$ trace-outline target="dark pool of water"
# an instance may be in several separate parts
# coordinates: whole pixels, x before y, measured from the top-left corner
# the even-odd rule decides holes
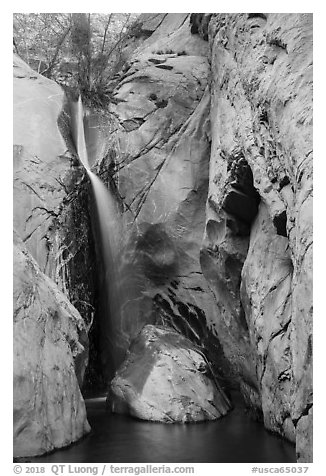
[[[86,400],[89,422],[92,428],[91,433],[77,443],[65,449],[43,456],[34,459],[35,462],[58,463],[102,463],[106,462],[119,463],[175,463],[179,462],[190,463],[289,463],[295,462],[295,451],[293,446],[282,439],[267,432],[260,423],[253,421],[245,412],[243,408],[237,407],[230,413],[219,421],[194,424],[167,424],[144,422],[125,416],[110,414],[105,408],[105,398],[94,398]]]

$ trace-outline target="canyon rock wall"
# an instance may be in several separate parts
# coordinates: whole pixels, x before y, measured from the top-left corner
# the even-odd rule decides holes
[[[71,133],[69,104],[61,87],[54,82],[38,74],[15,55],[14,60],[14,145],[13,154],[14,186],[14,206],[13,221],[14,227],[42,271],[54,281],[83,315],[88,325],[93,317],[93,310],[90,304],[93,291],[92,274],[92,238],[88,213],[89,189],[84,170],[80,165],[76,155]]]
[[[90,246],[84,246],[89,243],[90,231],[87,221],[87,187],[83,186],[83,172],[74,165],[76,160],[69,146],[69,118],[65,110],[65,100],[63,91],[57,84],[39,75],[15,55],[14,60],[14,226],[16,234],[14,269],[14,456],[27,456],[40,454],[67,445],[76,440],[89,430],[84,403],[80,391],[88,358],[88,331],[93,311],[89,303],[92,284],[89,261]]]
[[[208,86],[209,68],[208,57],[208,42],[191,34],[189,24],[190,16],[186,14],[145,14],[139,18],[138,36],[143,34],[147,37],[140,46],[136,45],[115,87],[110,112],[115,124],[110,144],[111,167],[123,208],[124,235],[122,242],[122,263],[120,271],[124,302],[117,342],[120,348],[125,352],[130,342],[146,323],[169,324],[207,349],[215,356],[221,353],[219,342],[210,331],[215,319],[215,302],[200,269],[199,254],[205,223],[205,210],[208,185],[210,146],[210,127],[209,114],[210,98]],[[104,177],[110,163],[107,156],[98,167]]]
[[[296,443],[298,461],[311,461],[312,455],[312,241],[312,14],[217,14],[210,17],[208,33],[212,53],[211,62],[211,107],[212,141],[205,238],[201,255],[202,269],[216,297],[219,313],[217,331],[226,354],[243,379],[241,386],[245,397],[256,407],[261,407],[266,428],[278,432]],[[200,26],[205,16],[197,19]],[[255,386],[251,379],[256,374]]]
[[[129,293],[123,314],[120,346],[125,347],[145,322],[168,323],[210,351],[222,376],[237,385],[248,405],[261,415],[267,428],[296,443],[298,461],[311,461],[312,455],[312,153],[312,16],[308,14],[258,14],[149,14],[139,17],[138,38],[147,38],[132,53],[114,91],[114,104],[110,110],[116,121],[111,150],[115,163],[114,175],[124,212],[124,273]]]

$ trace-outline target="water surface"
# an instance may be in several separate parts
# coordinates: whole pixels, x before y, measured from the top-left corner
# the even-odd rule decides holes
[[[225,417],[217,421],[194,424],[168,424],[145,422],[133,419],[127,416],[115,415],[108,412],[105,407],[105,397],[86,399],[88,419],[92,429],[91,433],[77,443],[72,445],[66,449],[60,450],[46,456],[35,458],[34,462],[62,463],[181,463],[295,463],[295,451],[293,446],[279,437],[267,432],[261,423],[253,421],[245,412],[243,408],[237,407]]]

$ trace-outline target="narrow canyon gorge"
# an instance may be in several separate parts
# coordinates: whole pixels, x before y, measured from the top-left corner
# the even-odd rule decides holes
[[[312,14],[208,13],[139,14],[135,27],[123,44],[124,66],[110,79],[111,99],[106,108],[77,107],[77,98],[52,80],[36,72],[16,54],[14,58],[14,400],[14,458],[38,457],[76,442],[91,431],[85,404],[88,395],[105,394],[105,411],[163,424],[211,425],[212,419],[227,425],[240,400],[245,411],[266,430],[294,446],[297,462],[312,462],[312,84]]]

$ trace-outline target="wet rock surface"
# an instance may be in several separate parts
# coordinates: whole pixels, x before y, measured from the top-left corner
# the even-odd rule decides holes
[[[206,420],[214,420],[226,414],[231,408],[230,402],[214,378],[207,360],[198,347],[194,346],[190,341],[180,334],[167,327],[146,325],[132,343],[125,361],[119,369],[111,384],[108,399],[108,406],[113,412],[129,414],[140,419],[169,423],[178,422],[196,422]]]
[[[161,15],[143,15],[139,16],[140,31],[153,32],[133,52],[128,60],[128,68],[120,77],[113,92],[114,103],[109,107],[115,123],[109,145],[115,166],[113,175],[123,208],[124,234],[121,245],[122,249],[120,268],[125,305],[122,310],[120,327],[118,331],[117,346],[125,352],[131,341],[146,323],[172,324],[178,330],[183,329],[188,337],[196,341],[208,342],[215,311],[214,300],[201,273],[199,255],[204,228],[209,168],[210,140],[209,106],[210,98],[208,87],[209,70],[207,41],[190,33],[190,15],[185,14]],[[98,166],[104,178],[110,163],[107,156]],[[217,338],[212,338],[211,345],[218,348]],[[153,22],[158,24],[153,31]]]

